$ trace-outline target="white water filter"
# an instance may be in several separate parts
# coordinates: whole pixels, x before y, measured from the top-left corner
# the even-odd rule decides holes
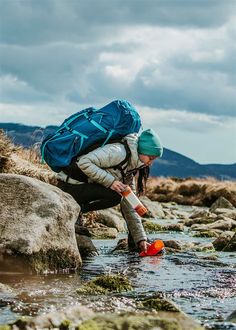
[[[128,202],[132,207],[140,216],[142,216],[147,213],[147,211],[146,207],[142,204],[138,198],[133,192],[130,187],[127,187],[122,193],[122,195]]]

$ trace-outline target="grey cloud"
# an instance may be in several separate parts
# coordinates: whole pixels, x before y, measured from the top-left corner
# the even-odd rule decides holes
[[[170,0],[136,1],[132,0],[124,2],[123,0],[101,0],[97,1],[91,0],[70,1],[62,0],[42,0],[38,1],[32,0],[12,1],[6,0],[2,0],[0,4],[1,19],[0,40],[5,43],[24,44],[34,44],[65,40],[73,42],[81,42],[96,38],[98,40],[110,35],[112,30],[115,37],[115,32],[120,26],[142,24],[147,25],[164,26],[186,28],[193,27],[204,28],[220,26],[224,24],[235,12],[236,8],[236,4],[234,0],[229,0],[225,1],[219,0],[209,1],[203,0]]]
[[[209,114],[220,116],[224,115],[229,116],[235,116],[236,98],[235,89],[236,91],[234,71],[230,72],[230,63],[226,69],[227,64],[220,62],[208,70],[208,66],[204,62],[197,64],[195,69],[194,63],[190,63],[189,58],[183,59],[181,63],[174,57],[169,59],[168,63],[161,65],[150,63],[143,67],[137,75],[133,83],[127,86],[116,80],[111,77],[107,77],[102,64],[97,65],[96,68],[87,78],[90,82],[90,91],[86,97],[92,102],[103,102],[110,99],[117,98],[126,98],[133,102],[144,106],[157,107],[164,109],[176,109]],[[82,99],[79,91],[75,91],[68,96],[69,101],[78,102]]]
[[[105,66],[117,64],[114,59],[101,61],[100,56],[105,54],[116,54],[118,65],[120,56],[125,62],[124,55],[137,57],[142,56],[145,45],[142,40],[134,42],[130,39],[125,41],[116,35],[117,29],[135,24],[139,26],[143,24],[186,28],[190,26],[214,28],[223,25],[234,13],[236,2],[229,0],[224,2],[220,0],[208,1],[204,0],[127,1],[115,0],[83,1],[29,0],[15,1],[1,0],[0,4],[1,16],[1,26],[0,31],[3,42],[0,49],[1,74],[4,78],[9,75],[20,80],[16,85],[6,84],[2,90],[2,100],[12,102],[48,100],[55,103],[65,100],[76,103],[103,104],[115,98],[125,98],[137,104],[166,109],[175,109],[222,115],[235,115],[236,98],[235,93],[236,75],[234,38],[235,28],[228,25],[225,34],[227,38],[219,45],[224,51],[224,56],[215,61],[205,59],[194,61],[191,56],[192,49],[185,48],[167,52],[165,61],[155,64],[156,54],[156,44],[151,50],[150,62],[143,66],[130,84],[125,84],[120,80],[107,74]],[[199,51],[217,49],[216,41],[210,39],[199,45],[199,36],[196,42]]]
[[[16,77],[27,84],[27,90],[21,86],[16,94],[15,86],[12,91],[12,101],[20,100],[20,91],[22,91],[21,101],[27,94],[26,101],[30,99],[30,92],[35,102],[40,96],[59,102],[64,98],[75,103],[90,103],[94,104],[107,102],[111,99],[122,98],[128,99],[132,102],[142,105],[167,109],[176,109],[221,115],[235,115],[236,96],[235,91],[235,74],[234,55],[235,49],[232,47],[226,51],[225,57],[217,62],[209,63],[204,60],[194,63],[188,54],[183,53],[170,56],[164,63],[158,64],[151,62],[143,66],[131,84],[125,85],[119,80],[107,75],[105,68],[109,61],[98,61],[99,55],[103,52],[114,52],[112,46],[92,45],[86,47],[69,43],[53,43],[39,47],[2,46],[0,50],[2,67],[0,72],[4,76],[11,75]],[[126,44],[116,44],[116,54],[126,49]],[[4,88],[6,95],[5,99],[11,100],[10,89]]]
[[[89,49],[82,49],[79,45],[67,44],[50,44],[39,47],[34,47],[2,46],[0,49],[2,66],[1,71],[2,75],[10,74],[19,78],[20,80],[25,81],[38,90],[50,94],[59,94],[71,89],[76,84],[78,84],[85,79],[86,71],[91,63],[95,60],[98,52],[93,49],[97,47],[92,47]]]
[[[33,104],[36,102],[47,102],[51,101],[51,100],[50,96],[44,93],[41,93],[34,89],[26,83],[8,75],[9,76],[0,77],[0,86],[1,84],[0,92],[0,96],[1,102],[6,103],[25,104],[25,103],[29,104]]]
[[[207,113],[217,115],[227,115],[235,116],[236,96],[235,91],[235,87],[228,84],[224,76],[217,73],[210,73],[206,70],[202,72],[193,70],[186,70],[182,65],[180,68],[168,66],[160,69],[157,74],[157,78],[153,78],[153,83],[148,86],[143,82],[147,79],[150,79],[155,71],[156,67],[154,65],[150,65],[142,70],[137,77],[130,93],[140,104],[167,109],[177,109],[195,112]]]

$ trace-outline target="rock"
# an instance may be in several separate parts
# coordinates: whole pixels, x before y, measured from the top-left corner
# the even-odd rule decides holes
[[[202,256],[198,258],[200,259],[213,261],[217,261],[218,260],[218,256],[214,254],[210,254],[212,255]]]
[[[224,208],[217,208],[214,212],[214,213],[216,216],[219,215],[223,215],[231,219],[236,220],[236,209],[233,210]]]
[[[117,244],[117,245],[112,251],[112,252],[119,251],[124,251],[128,250],[128,239],[126,238],[122,238],[124,239],[120,239]]]
[[[220,234],[215,231],[211,230],[206,230],[208,231],[202,231],[198,232],[193,235],[195,237],[207,237],[209,238],[214,237],[218,237],[219,235]]]
[[[201,218],[207,218],[211,215],[209,211],[205,209],[198,209],[194,211],[189,217],[190,219]]]
[[[147,196],[142,196],[141,195],[140,200],[148,210],[148,214],[147,215],[148,217],[157,218],[164,218],[165,216],[165,214],[163,210],[162,205],[158,202],[151,201]]]
[[[180,242],[173,240],[165,240],[167,241],[163,241],[166,248],[170,248],[176,250],[181,250],[182,248]]]
[[[236,226],[236,221],[226,217],[222,219],[209,224],[201,224],[203,225],[193,224],[191,227],[192,230],[202,231],[215,230],[228,231],[234,229]]]
[[[86,237],[91,237],[91,235],[87,227],[83,226],[82,226],[75,224],[75,233],[79,235],[88,236]]]
[[[80,254],[83,259],[90,256],[94,256],[98,255],[98,252],[96,248],[92,242],[92,241],[88,236],[82,235],[76,235],[76,239],[78,247]]]
[[[177,219],[183,219],[187,220],[189,217],[188,213],[183,211],[177,210],[173,210],[173,213]]]
[[[235,234],[232,232],[225,232],[223,233],[217,238],[212,243],[215,249],[215,250],[220,251],[221,251],[227,246],[231,239]]]
[[[0,268],[11,271],[26,271],[43,272],[67,269],[74,269],[80,266],[81,262],[81,257],[78,250],[75,235],[74,227],[80,208],[73,198],[56,187],[26,176],[11,174],[0,174],[0,262]]]
[[[64,311],[53,312],[20,322],[16,321],[13,326],[14,330],[27,329],[41,330],[54,329],[66,330],[70,329],[83,330],[90,330],[95,329],[99,330],[116,329],[126,329],[133,330],[137,329],[154,330],[204,330],[200,325],[200,324],[193,320],[185,314],[181,312],[166,311],[148,312],[140,311],[139,313],[135,312],[111,313],[100,313],[96,314],[89,309],[83,306],[76,306],[65,309]],[[6,325],[4,330],[9,330],[13,328]]]
[[[200,252],[214,251],[215,250],[213,244],[211,243],[202,243],[204,244],[195,243],[192,248],[191,250],[193,251]]]
[[[143,313],[139,312],[138,314],[133,312],[129,312],[117,314],[101,314],[89,320],[82,323],[78,330],[97,329],[101,330],[116,329],[123,329],[136,330],[136,329],[155,330],[203,330],[200,324],[190,319],[189,317],[182,313],[160,311],[155,313],[157,314],[147,312]]]
[[[191,226],[195,224],[205,224],[212,223],[217,220],[217,215],[213,214],[211,214],[211,215],[207,217],[193,218],[184,221],[185,226]]]
[[[229,322],[236,323],[236,310],[234,311],[227,317],[226,321]]]
[[[0,284],[0,294],[11,294],[13,291],[13,289],[9,286],[5,284],[1,283]]]
[[[180,312],[180,310],[174,303],[169,300],[161,298],[159,298],[153,297],[155,298],[150,297],[152,298],[147,298],[142,301],[142,305],[149,308],[154,309],[158,311],[165,311],[176,312]]]
[[[175,223],[177,224],[170,224],[163,226],[162,225],[162,230],[175,231],[184,231],[184,225],[180,223]]]
[[[209,212],[214,212],[217,208],[221,208],[234,209],[234,207],[227,199],[223,197],[219,197],[211,206],[209,210],[211,211]]]
[[[167,219],[175,219],[176,218],[174,214],[171,213],[173,212],[168,209],[164,209],[163,212],[164,210],[164,218]]]
[[[206,231],[210,229],[208,228],[207,225],[202,224],[202,225],[195,224],[191,226],[191,230],[198,231]]]
[[[92,228],[88,228],[92,238],[97,239],[112,239],[117,237],[118,233],[117,229],[109,227],[103,226],[105,227]]]
[[[236,234],[235,232],[232,238],[231,238],[224,248],[223,251],[231,252],[235,252],[236,250]]]
[[[125,230],[125,221],[120,212],[113,208],[109,208],[107,209],[96,211],[96,222],[102,223],[103,224],[108,227],[116,228],[118,232],[124,232]]]
[[[210,224],[206,226],[210,229],[219,229],[224,231],[228,231],[236,227],[236,221],[233,220],[229,218],[225,218],[221,220],[219,220],[211,224]]]
[[[80,305],[75,306],[67,308],[62,311],[57,311],[46,314],[41,315],[29,320],[25,322],[25,327],[22,329],[35,329],[39,330],[56,328],[61,330],[64,329],[69,329],[73,328],[73,329],[83,322],[87,320],[95,315],[92,310]],[[67,323],[68,327],[64,327]],[[15,330],[20,328],[15,328],[14,324]]]

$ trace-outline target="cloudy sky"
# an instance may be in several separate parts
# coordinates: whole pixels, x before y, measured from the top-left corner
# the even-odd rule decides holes
[[[67,116],[88,106],[100,107],[114,99],[126,99],[133,103],[141,114],[144,128],[152,127],[157,130],[165,147],[183,154],[200,163],[223,163],[227,164],[236,163],[236,0],[65,0],[0,0],[0,122],[15,122],[43,126],[60,123]]]

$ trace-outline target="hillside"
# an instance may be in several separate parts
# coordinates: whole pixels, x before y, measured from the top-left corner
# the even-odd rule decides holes
[[[192,177],[214,177],[221,180],[236,180],[236,163],[231,165],[213,164],[202,165],[183,155],[174,151],[165,148],[163,156],[161,159],[155,161],[150,172],[152,176],[177,177],[181,178]],[[48,126],[44,128],[37,126],[29,126],[11,123],[0,123],[0,128],[3,129],[16,145],[20,145],[29,148],[36,144],[39,145],[45,135],[52,133],[58,128],[55,126]]]

